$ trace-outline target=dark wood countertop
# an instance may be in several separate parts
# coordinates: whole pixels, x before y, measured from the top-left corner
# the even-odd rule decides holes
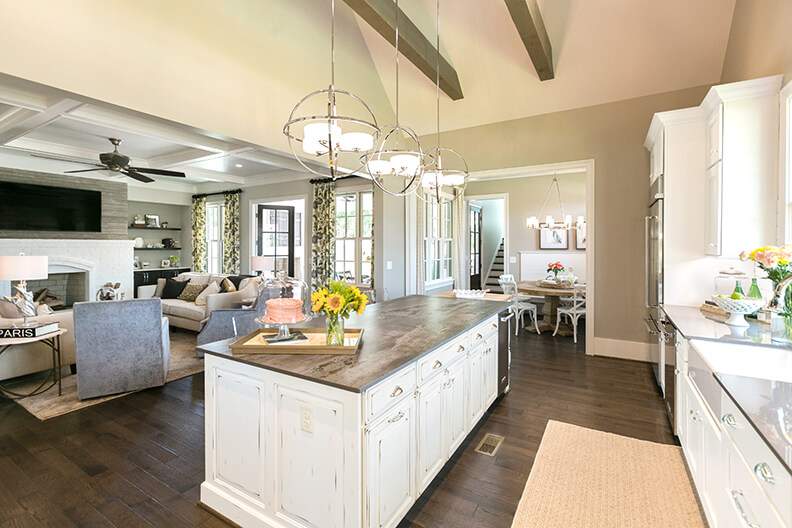
[[[233,353],[229,347],[231,339],[203,345],[197,348],[205,353],[355,392],[362,392],[412,361],[453,339],[492,316],[508,308],[508,303],[485,300],[473,300],[414,295],[370,305],[362,316],[353,315],[347,323],[348,328],[363,328],[365,332],[360,352],[357,356],[304,355]],[[323,325],[322,320],[315,320],[311,326]]]

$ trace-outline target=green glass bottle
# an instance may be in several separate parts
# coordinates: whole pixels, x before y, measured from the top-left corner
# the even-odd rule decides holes
[[[762,299],[762,294],[758,285],[757,278],[752,278],[751,283],[748,294],[748,299]]]
[[[738,278],[735,282],[735,287],[733,291],[732,295],[735,296],[735,294],[739,294],[743,299],[745,296],[744,292],[742,288],[741,283],[739,279]]]

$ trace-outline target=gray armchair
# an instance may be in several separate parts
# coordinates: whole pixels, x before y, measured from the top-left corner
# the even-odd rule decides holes
[[[120,301],[75,303],[73,308],[78,392],[79,400],[164,385],[166,380],[170,351],[168,319],[163,317],[160,299],[136,299]]]
[[[243,336],[252,332],[259,326],[254,320],[264,314],[265,304],[269,297],[268,289],[262,289],[252,306],[248,308],[230,309],[217,309],[211,312],[208,320],[196,338],[198,347],[205,344],[237,336]],[[197,348],[196,357],[203,357],[203,353]]]

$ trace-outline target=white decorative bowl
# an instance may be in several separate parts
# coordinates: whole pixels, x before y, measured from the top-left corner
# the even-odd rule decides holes
[[[729,318],[725,321],[726,325],[745,327],[750,326],[743,316],[755,313],[765,305],[764,299],[746,299],[736,300],[729,297],[713,296],[712,299],[720,308],[729,313]]]
[[[461,290],[455,289],[453,291],[456,298],[477,299],[483,299],[488,291],[484,290]]]

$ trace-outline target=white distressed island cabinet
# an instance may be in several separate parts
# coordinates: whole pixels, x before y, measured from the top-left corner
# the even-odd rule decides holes
[[[386,528],[396,526],[498,396],[498,320],[492,307],[487,317],[440,346],[417,355],[359,393],[342,386],[334,386],[288,372],[288,359],[267,368],[207,353],[205,369],[206,479],[201,488],[201,503],[243,527],[292,528]],[[315,366],[317,374],[337,372],[342,376],[345,364],[342,356],[326,356],[333,359]]]

